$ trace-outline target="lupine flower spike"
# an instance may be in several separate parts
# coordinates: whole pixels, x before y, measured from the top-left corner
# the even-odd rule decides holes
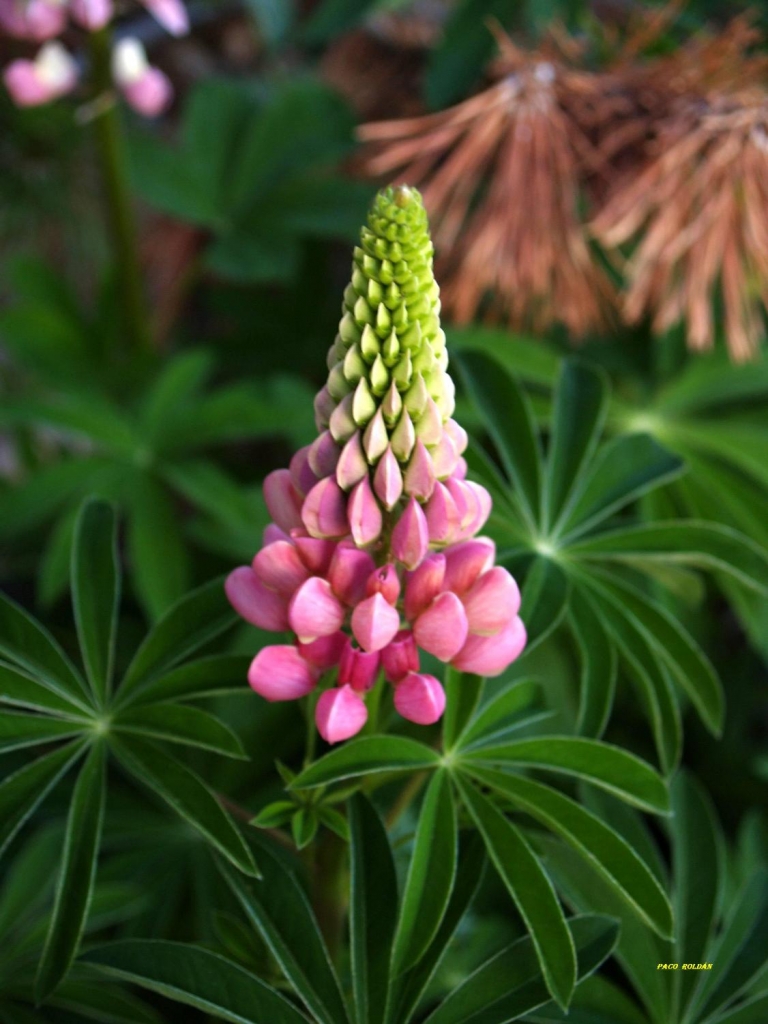
[[[294,456],[288,469],[276,470],[265,479],[264,495],[272,520],[251,566],[235,568],[225,583],[230,602],[243,618],[264,630],[292,633],[292,643],[266,647],[254,659],[248,678],[254,690],[270,701],[296,699],[324,686],[315,708],[318,731],[331,744],[354,736],[367,721],[366,696],[382,676],[394,687],[394,706],[405,719],[425,725],[438,721],[446,704],[441,682],[420,670],[420,650],[472,674],[499,675],[522,651],[526,642],[517,584],[505,569],[495,565],[493,541],[477,536],[490,514],[491,500],[485,488],[466,479],[466,433],[453,418],[454,390],[440,318],[439,292],[432,270],[433,250],[421,194],[405,185],[384,190],[376,198],[354,255],[352,278],[345,292],[338,333],[328,355],[329,378],[315,400],[317,439]]]

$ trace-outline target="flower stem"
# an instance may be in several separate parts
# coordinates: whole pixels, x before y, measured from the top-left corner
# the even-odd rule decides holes
[[[121,129],[119,112],[115,103],[104,103],[94,119],[94,124],[105,190],[110,231],[115,260],[126,335],[134,351],[145,353],[150,351],[151,346],[147,313],[143,292],[138,254],[136,229],[129,191],[125,143]],[[105,95],[112,89],[110,64],[111,54],[111,41],[108,29],[103,29],[91,35],[91,50],[94,86],[97,96]]]

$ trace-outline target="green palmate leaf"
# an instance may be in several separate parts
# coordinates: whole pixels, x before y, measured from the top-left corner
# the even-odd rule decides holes
[[[15,422],[49,425],[65,432],[89,438],[105,449],[130,456],[135,453],[138,442],[131,425],[112,404],[91,394],[73,394],[64,394],[42,401],[31,401],[27,398],[16,409]]]
[[[549,1001],[549,991],[541,969],[534,943],[530,937],[524,937],[494,955],[458,986],[427,1019],[424,1024],[502,1024],[519,1019]],[[578,979],[587,977],[601,965],[615,946],[618,933],[617,923],[607,917],[595,915],[576,916],[567,922],[568,934],[578,957]]]
[[[577,966],[575,947],[552,883],[528,844],[521,834],[488,799],[481,795],[471,783],[460,781],[462,797],[485,842],[490,857],[516,905],[530,934],[548,991],[560,1006],[567,1007],[575,987]]]
[[[548,455],[545,485],[545,515],[544,529],[548,530],[551,524],[555,528],[583,469],[589,462],[595,450],[602,431],[607,405],[607,390],[604,375],[570,358],[563,363],[554,394],[550,449]]]
[[[608,596],[622,613],[632,616],[633,622],[638,626],[647,642],[653,646],[658,655],[667,665],[696,708],[703,721],[714,734],[719,735],[724,711],[724,700],[721,686],[714,668],[690,635],[682,629],[669,612],[633,586],[617,577],[600,574],[599,579],[602,592]]]
[[[98,947],[88,952],[83,959],[111,976],[120,978],[234,1024],[308,1024],[307,1018],[279,993],[233,961],[200,947],[184,943],[155,940],[125,940]]]
[[[720,524],[694,520],[643,524],[602,533],[572,545],[569,549],[569,555],[585,559],[628,561],[640,565],[650,560],[694,566],[725,573],[747,586],[764,592],[768,590],[768,554],[761,546],[734,530]]]
[[[151,630],[133,658],[119,692],[119,699],[121,704],[143,684],[169,671],[195,651],[232,626],[236,621],[236,616],[226,598],[222,580],[216,579],[194,590],[178,601]]]
[[[549,787],[520,776],[513,776],[496,771],[476,770],[473,774],[482,782],[507,797],[515,805],[539,821],[585,856],[601,875],[630,905],[641,918],[663,937],[672,937],[672,908],[666,894],[653,874],[642,859],[620,835],[574,801]]]
[[[88,691],[85,683],[63,651],[50,634],[19,606],[0,592],[0,654],[10,661],[22,667],[50,689],[81,709],[87,710]]]
[[[81,743],[74,742],[47,754],[4,779],[0,785],[0,855],[4,851],[14,835],[45,797],[81,754],[83,748]]]
[[[36,979],[36,994],[39,1001],[44,1000],[57,986],[65,976],[76,954],[85,925],[94,885],[103,818],[105,793],[105,750],[100,742],[91,748],[74,788],[66,829],[62,861],[53,913]]]
[[[315,916],[303,888],[271,845],[259,841],[259,860],[263,880],[253,885],[221,863],[220,869],[252,926],[256,928],[287,978],[311,1014],[322,1024],[342,1024],[349,1019],[337,978]]]
[[[449,902],[455,879],[458,838],[456,816],[448,773],[441,769],[434,775],[425,795],[421,811],[392,952],[392,974],[396,976],[419,962],[438,930]]]
[[[249,693],[247,686],[247,672],[252,659],[251,655],[211,655],[179,666],[151,679],[132,691],[125,704],[138,703],[142,704],[192,699],[230,692]]]
[[[605,593],[595,587],[595,580],[590,578],[590,590],[583,596],[586,601],[594,600],[601,619],[618,646],[632,677],[636,681],[646,714],[651,724],[660,763],[665,773],[671,773],[679,761],[682,745],[682,732],[679,707],[672,686],[670,676],[655,647],[635,618],[625,608],[605,599]],[[584,593],[579,586],[579,593]]]
[[[263,807],[249,823],[255,827],[266,829],[278,828],[287,823],[291,818],[296,809],[296,804],[289,800],[278,800],[270,803]]]
[[[499,363],[481,352],[463,352],[457,363],[459,373],[489,433],[497,447],[505,469],[523,503],[531,526],[535,527],[539,520],[541,501],[542,473],[542,459],[539,439],[527,397],[511,375],[499,371]]]
[[[179,514],[165,489],[149,475],[136,473],[128,498],[130,513],[128,523],[127,547],[131,570],[130,576],[138,596],[150,619],[156,621],[187,592],[190,581],[189,557],[181,534]]]
[[[763,994],[747,1001],[734,1010],[728,1011],[712,1020],[712,1024],[763,1024],[768,1017],[768,994]]]
[[[681,963],[698,963],[706,961],[709,942],[716,920],[721,893],[724,843],[710,800],[700,785],[687,772],[679,772],[672,784],[671,791],[673,815],[671,819],[674,888],[673,892],[676,926],[675,961]],[[698,980],[694,972],[682,972],[674,978],[676,1008],[682,1013]]]
[[[1,711],[0,716],[0,753],[36,745],[75,735],[84,727],[74,722],[57,720],[42,715]]]
[[[315,808],[302,807],[295,811],[291,818],[291,831],[297,850],[303,850],[312,842],[318,830],[319,822]]]
[[[88,501],[82,506],[75,528],[71,568],[73,610],[83,662],[90,685],[98,700],[103,701],[109,692],[111,685],[120,591],[120,574],[117,550],[116,517],[112,507],[104,502]]]
[[[522,589],[522,601],[520,616],[525,624],[528,637],[528,641],[525,649],[527,654],[556,628],[565,613],[568,600],[568,579],[560,567],[548,557],[536,555],[526,576]]]
[[[609,791],[629,803],[651,812],[665,813],[669,812],[669,798],[665,782],[648,763],[619,747],[581,737],[544,736],[528,739],[522,739],[467,752],[462,756],[467,761],[476,764],[488,763],[508,765],[521,764],[576,776]]]
[[[76,967],[48,1000],[49,1005],[75,1015],[78,1021],[94,1021],[98,1024],[161,1024],[161,1019],[153,1009],[133,995],[112,985],[104,985],[104,979],[94,971],[87,971]]]
[[[200,709],[169,703],[159,703],[126,710],[120,713],[115,722],[115,727],[118,731],[135,733],[149,737],[210,750],[229,757],[248,759],[238,736],[218,718]]]
[[[156,376],[143,399],[140,415],[142,432],[152,447],[161,442],[166,431],[172,428],[179,409],[193,402],[209,379],[213,370],[214,358],[211,352],[203,350],[183,352],[169,360]]]
[[[765,867],[760,867],[744,886],[733,906],[725,926],[708,958],[713,964],[712,970],[706,972],[691,1001],[689,1017],[708,1018],[746,988],[752,980],[765,970],[768,960],[768,872]]]
[[[431,768],[438,766],[440,762],[439,754],[424,744],[404,737],[376,735],[353,740],[330,752],[300,773],[292,783],[291,788],[307,788],[331,783],[348,778],[374,773]]]
[[[467,673],[463,673],[448,665],[445,676],[446,696],[446,706],[443,724],[443,746],[447,750],[452,748],[475,710],[482,693],[483,685],[483,678]]]
[[[456,931],[471,903],[481,883],[486,862],[484,846],[477,833],[466,831],[461,836],[459,855],[454,887],[440,927],[420,961],[398,980],[391,982],[391,994],[387,1022],[409,1021],[441,963]]]
[[[558,356],[539,339],[531,339],[514,334],[502,329],[472,325],[465,328],[451,327],[448,331],[449,351],[477,350],[487,353],[508,370],[527,383],[550,387],[557,376],[560,364]]]
[[[78,496],[87,493],[94,478],[114,464],[103,457],[85,457],[81,456],[76,459],[63,459],[39,469],[25,479],[24,486],[4,490],[0,517],[0,538],[5,539],[26,533],[48,521]]]
[[[197,829],[229,860],[242,871],[251,875],[258,874],[253,858],[240,833],[208,787],[187,767],[152,744],[136,737],[113,742],[115,753],[126,768],[142,782],[159,795],[178,813]]]
[[[540,684],[534,679],[516,680],[502,689],[490,700],[480,707],[460,736],[460,746],[464,748],[483,742],[492,742],[495,738],[520,721],[520,713],[529,708],[535,702],[541,691]]]
[[[82,720],[84,712],[68,699],[49,687],[46,683],[34,678],[15,666],[0,662],[0,702],[53,714],[57,717]]]
[[[351,965],[354,998],[357,1020],[366,1024],[379,1024],[385,1020],[389,990],[389,965],[397,913],[397,884],[390,846],[384,826],[372,805],[359,793],[349,800],[349,819],[351,838],[350,926]]]
[[[579,983],[569,1010],[566,1014],[553,1004],[541,1007],[524,1018],[530,1024],[547,1024],[566,1021],[570,1024],[648,1024],[648,1019],[628,995],[615,985],[599,974],[594,974]]]
[[[594,738],[599,738],[606,727],[613,704],[618,666],[617,651],[603,623],[589,600],[581,599],[582,595],[569,606],[569,620],[581,655],[581,670],[579,708],[576,728],[579,733]]]
[[[571,537],[581,535],[646,492],[678,476],[683,468],[682,460],[668,452],[648,435],[639,434],[613,439],[599,452],[572,497],[569,508],[560,525],[559,534]]]

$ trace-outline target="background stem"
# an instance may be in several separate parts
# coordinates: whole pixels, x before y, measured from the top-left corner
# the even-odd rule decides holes
[[[138,256],[136,227],[131,202],[128,179],[126,153],[118,109],[115,103],[105,103],[95,118],[94,125],[99,152],[107,206],[107,212],[116,268],[118,286],[124,318],[125,335],[134,351],[147,352],[152,348]],[[110,62],[111,58],[111,38],[106,28],[91,36],[91,50],[93,66],[93,79],[97,97],[103,96],[112,89]]]

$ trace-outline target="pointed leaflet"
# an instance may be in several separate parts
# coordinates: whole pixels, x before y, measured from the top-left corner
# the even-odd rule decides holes
[[[649,812],[664,813],[669,812],[669,798],[664,781],[649,764],[622,748],[586,738],[553,735],[517,740],[468,752],[463,755],[467,762],[501,764],[505,767],[518,764],[574,775],[605,789],[626,801]]]
[[[456,741],[474,712],[483,691],[483,678],[467,673],[462,673],[448,664],[445,671],[446,707],[443,722],[443,748],[449,750],[455,745]]]
[[[544,556],[536,555],[531,563],[522,585],[522,604],[520,610],[520,617],[525,625],[528,638],[524,653],[528,654],[557,627],[567,608],[569,586],[568,579],[560,567],[551,559]]]
[[[716,920],[721,893],[724,844],[718,821],[708,796],[701,786],[689,773],[682,771],[674,779],[671,789],[673,815],[671,821],[674,882],[674,902],[676,926],[675,960],[681,963],[697,963],[706,961],[709,942]],[[697,980],[695,972],[681,972],[674,979],[676,1004],[682,1016]]]
[[[224,654],[207,656],[176,667],[144,684],[130,694],[124,705],[186,700],[229,692],[245,693],[243,682],[247,677],[248,668],[253,659],[251,655]]]
[[[672,910],[668,897],[653,874],[641,858],[623,838],[594,815],[566,796],[549,787],[521,776],[480,769],[473,772],[479,781],[507,797],[516,805],[562,838],[587,859],[645,922],[662,936],[670,938],[672,930]]]
[[[53,913],[42,956],[39,963],[35,988],[38,1001],[43,1001],[57,986],[67,973],[76,954],[85,925],[94,885],[103,818],[105,793],[105,750],[100,742],[92,747],[81,770],[74,788],[66,827],[62,860]]]
[[[113,726],[117,731],[138,733],[147,737],[163,739],[167,741],[209,750],[233,758],[248,759],[236,733],[215,716],[198,708],[169,703],[161,703],[148,706],[140,706],[118,713]]]
[[[541,693],[540,683],[533,679],[523,679],[514,681],[500,690],[492,699],[483,704],[470,721],[459,738],[460,748],[466,748],[477,743],[491,741],[519,720],[520,712],[529,708]]]
[[[47,1005],[64,1011],[68,1016],[63,1020],[92,1021],[101,1024],[160,1024],[160,1019],[155,1010],[128,991],[122,990],[114,984],[105,984],[104,978],[95,971],[85,970],[81,964],[74,969],[47,1001]]]
[[[607,531],[569,546],[569,555],[583,559],[627,561],[641,568],[644,562],[651,560],[688,565],[725,573],[747,586],[762,592],[768,591],[768,553],[747,536],[721,524],[695,520],[643,524]]]
[[[5,777],[0,784],[0,856],[18,830],[58,781],[67,771],[82,752],[82,743],[76,741],[58,749],[30,763],[15,773]]]
[[[530,527],[536,529],[539,522],[541,509],[542,461],[539,437],[527,397],[514,378],[495,360],[480,352],[464,352],[456,362],[462,380],[482,421],[496,445],[506,471],[524,507]]]
[[[82,719],[83,711],[57,690],[51,689],[48,685],[15,666],[0,661],[0,703],[32,709],[50,714],[60,718],[71,719]]]
[[[531,936],[548,991],[561,1007],[566,1008],[572,995],[576,980],[576,955],[574,945],[554,889],[539,860],[521,834],[488,799],[480,794],[473,784],[460,780],[459,785],[463,799],[485,842],[488,853],[517,907]]]
[[[85,683],[59,645],[47,631],[18,605],[0,592],[0,655],[24,669],[50,689],[79,708],[87,711],[88,690]]]
[[[73,610],[83,662],[91,688],[98,701],[103,703],[111,687],[121,579],[117,549],[116,518],[113,508],[105,502],[90,500],[83,503],[75,527],[71,566],[71,581]]]
[[[232,1024],[308,1024],[308,1019],[284,997],[241,966],[226,958],[201,947],[185,943],[156,940],[125,940],[97,947],[89,951],[82,959],[107,974],[136,984],[185,1005],[193,1007]]]
[[[440,762],[440,754],[424,744],[405,737],[374,735],[351,740],[322,757],[299,774],[293,781],[290,788],[308,788],[368,774],[401,770],[412,770],[436,767]]]
[[[612,709],[616,683],[618,664],[616,647],[591,602],[580,592],[579,596],[571,602],[569,609],[569,621],[578,646],[581,659],[581,669],[579,707],[576,731],[582,735],[598,739],[605,729]]]
[[[545,487],[546,531],[557,526],[561,513],[567,512],[567,502],[584,467],[588,464],[600,438],[607,406],[607,389],[604,375],[572,359],[566,359],[562,365],[554,393],[550,448],[547,461]]]
[[[129,667],[117,697],[121,703],[146,681],[167,672],[199,648],[232,626],[238,620],[226,597],[222,580],[216,579],[187,594],[173,606],[153,628],[137,651]]]
[[[57,720],[38,714],[27,714],[15,712],[0,711],[0,753],[5,753],[10,751],[40,744],[75,735],[82,730],[83,726],[73,722]]]
[[[439,928],[449,902],[455,879],[458,838],[456,816],[449,776],[445,770],[439,770],[433,777],[427,790],[422,805],[392,953],[392,975],[396,976],[419,962]]]
[[[349,817],[351,838],[350,931],[352,982],[358,1024],[380,1024],[384,1021],[389,989],[389,964],[397,912],[397,883],[388,837],[377,812],[364,796],[357,794],[349,800]]]
[[[181,531],[181,522],[174,500],[162,484],[146,472],[140,470],[135,472],[127,496],[128,507],[127,550],[133,588],[150,620],[155,623],[173,607],[175,602],[180,601],[191,585],[191,571],[190,558]]]
[[[600,449],[570,502],[568,511],[560,526],[559,535],[571,537],[581,535],[647,491],[669,481],[679,475],[683,468],[682,460],[668,452],[648,435],[639,434],[615,438]]]
[[[219,868],[251,924],[258,930],[285,975],[312,1015],[323,1024],[343,1024],[348,1018],[337,978],[315,916],[304,890],[282,859],[266,841],[258,840],[261,881],[253,885],[220,861]]]
[[[550,1001],[548,988],[537,957],[534,943],[530,937],[523,937],[500,951],[478,968],[445,998],[423,1024],[504,1024],[521,1018]],[[579,979],[587,977],[599,967],[610,954],[616,943],[618,928],[616,922],[607,917],[595,915],[581,915],[568,920],[567,927],[577,956]],[[574,1022],[580,1019],[573,1013]]]
[[[252,855],[239,832],[212,792],[193,771],[154,745],[137,737],[114,740],[114,753],[128,771],[160,796],[178,813],[198,830],[229,860],[245,874],[258,875]]]

